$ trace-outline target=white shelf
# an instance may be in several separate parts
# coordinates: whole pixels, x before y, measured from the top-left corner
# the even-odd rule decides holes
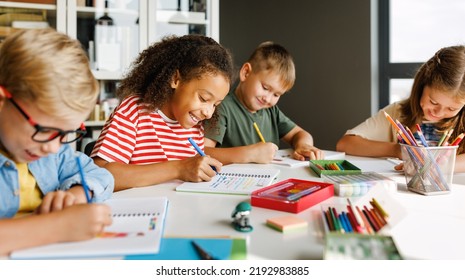
[[[55,10],[57,9],[57,5],[47,4],[26,3],[20,2],[0,1],[0,5],[1,7],[18,8],[34,9],[49,10]]]
[[[156,17],[157,22],[177,23],[182,24],[200,24],[205,25],[209,23],[206,19],[206,14],[202,12],[195,12],[179,11],[157,10]]]
[[[94,76],[97,80],[118,80],[122,79],[122,72],[118,71],[114,71],[96,70],[92,70],[92,72]]]
[[[103,14],[106,12],[111,15],[114,14],[119,14],[125,16],[139,17],[139,12],[135,10],[125,9],[110,8],[104,9],[106,8],[89,7],[85,7],[77,6],[76,9],[79,18],[94,18],[98,14]]]

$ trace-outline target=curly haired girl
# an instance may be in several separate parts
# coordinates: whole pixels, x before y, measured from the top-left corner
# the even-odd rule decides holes
[[[215,118],[215,110],[228,93],[233,77],[233,65],[231,53],[212,39],[201,35],[186,35],[181,37],[169,36],[145,49],[134,62],[131,71],[122,81],[117,93],[121,101],[106,123],[91,155],[97,165],[107,168],[115,176],[115,190],[151,185],[175,179],[197,182],[210,180],[215,174],[214,168],[220,171],[221,163],[214,158],[197,156],[197,152],[187,139],[192,138],[200,148],[204,149],[204,132],[202,120]]]

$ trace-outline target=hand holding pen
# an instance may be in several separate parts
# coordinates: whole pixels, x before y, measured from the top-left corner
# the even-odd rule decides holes
[[[87,184],[82,166],[80,160],[79,155],[76,155],[75,159],[79,174],[81,178],[81,182],[82,188],[78,185],[67,190],[59,190],[47,193],[43,198],[40,206],[36,208],[36,214],[44,214],[56,211],[59,211],[76,204],[81,204],[85,202],[90,203],[91,201],[91,193]],[[84,190],[85,200],[84,202],[83,198],[82,190]]]
[[[213,176],[218,174],[218,169],[221,168],[222,164],[218,161],[206,155],[203,151],[192,138],[187,138],[190,143],[201,157],[201,161],[197,163],[200,165],[192,166],[188,171],[203,170],[205,174],[209,178],[204,178],[200,173],[199,176],[202,181],[207,181],[213,177]],[[209,165],[210,172],[209,170],[204,168],[205,164]],[[213,170],[214,174],[210,176],[211,171]],[[192,181],[191,179],[188,181]]]

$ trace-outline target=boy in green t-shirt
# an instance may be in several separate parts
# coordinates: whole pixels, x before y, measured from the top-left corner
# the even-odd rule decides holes
[[[323,152],[314,146],[312,136],[306,131],[297,125],[280,111],[276,104],[281,96],[293,87],[295,79],[295,68],[293,60],[288,51],[280,45],[272,42],[264,42],[258,46],[246,63],[244,63],[239,73],[240,83],[228,94],[219,107],[219,119],[216,123],[211,121],[205,122],[205,150],[207,154],[219,160],[224,164],[235,163],[270,163],[278,149],[280,138],[294,147],[293,158],[299,160],[323,158]]]

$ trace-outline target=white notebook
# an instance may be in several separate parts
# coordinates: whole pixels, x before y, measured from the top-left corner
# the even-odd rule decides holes
[[[274,169],[270,168],[266,169],[262,168],[243,168],[231,166],[223,166],[220,173],[219,173],[208,182],[198,182],[200,183],[184,182],[176,188],[176,191],[197,192],[217,193],[249,195],[254,191],[270,185],[278,175],[280,171],[279,169]]]
[[[271,163],[275,164],[288,166],[292,167],[309,166],[309,164],[308,160],[302,161],[297,160],[292,157],[293,150],[291,149],[281,149],[283,150],[278,150],[274,158]],[[340,160],[345,159],[345,153],[343,152],[339,152],[327,150],[323,150],[325,156],[324,157],[325,160]]]
[[[149,197],[147,198],[133,198],[111,199],[104,202],[111,206],[113,222],[111,226],[107,227],[99,237],[86,241],[59,243],[14,251],[11,255],[11,259],[46,259],[100,257],[119,256],[138,254],[154,254],[159,252],[160,245],[168,203],[167,197]]]

